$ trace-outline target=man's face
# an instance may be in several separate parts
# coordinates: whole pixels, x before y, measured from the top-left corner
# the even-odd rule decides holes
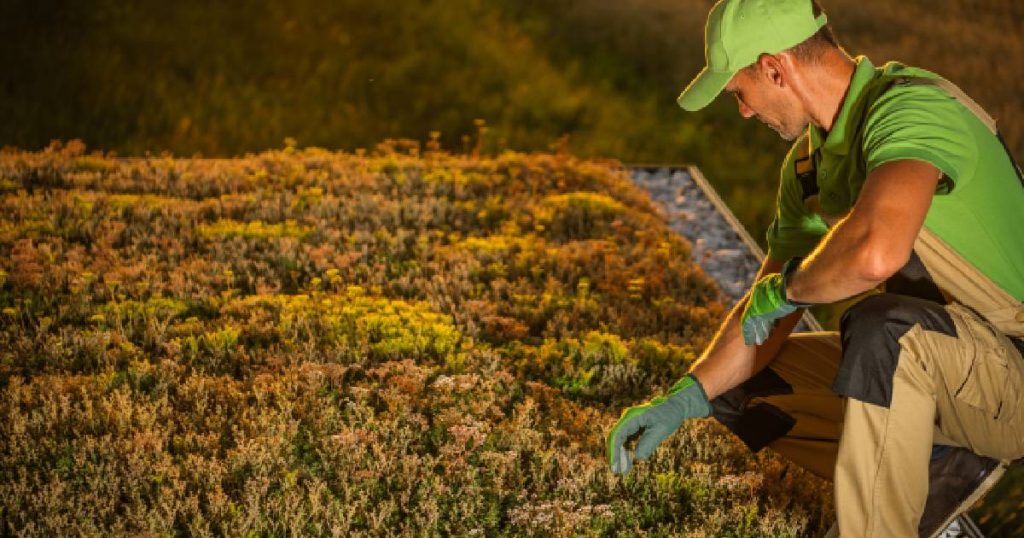
[[[739,71],[723,89],[735,96],[741,116],[747,119],[754,117],[774,130],[785,140],[793,141],[805,131],[809,122],[805,117],[798,101],[786,91],[767,82],[755,68],[748,68]]]

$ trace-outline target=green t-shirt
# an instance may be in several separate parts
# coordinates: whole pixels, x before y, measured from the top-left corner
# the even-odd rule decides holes
[[[851,84],[832,129],[822,141],[823,132],[814,126],[795,142],[783,164],[775,219],[767,233],[770,258],[780,261],[810,253],[829,229],[824,219],[804,204],[803,191],[793,168],[800,149],[811,136],[811,147],[818,150],[817,171],[820,211],[827,215],[841,215],[851,209],[869,172],[883,163],[904,158],[928,161],[944,173],[925,219],[925,225],[988,277],[1019,300],[1024,300],[1024,188],[1000,140],[970,111],[943,90],[931,85],[894,85],[872,101],[873,85],[883,74],[937,77],[934,73],[892,62],[876,69],[865,56],[858,56]]]

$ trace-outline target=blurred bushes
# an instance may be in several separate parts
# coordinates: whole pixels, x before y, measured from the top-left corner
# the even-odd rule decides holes
[[[434,130],[444,147],[470,150],[462,136],[492,129],[478,148],[490,152],[505,146],[520,149],[546,149],[564,133],[607,132],[616,125],[625,138],[587,137],[592,153],[615,155],[643,143],[642,130],[628,127],[633,106],[605,90],[583,84],[572,74],[549,62],[533,39],[503,17],[493,4],[477,0],[380,2],[349,0],[327,4],[310,1],[268,3],[248,1],[213,6],[206,2],[64,2],[52,6],[17,0],[0,7],[0,26],[14,41],[0,56],[11,69],[0,76],[3,116],[18,125],[1,127],[0,141],[34,149],[45,146],[51,138],[82,138],[92,146],[132,154],[169,150],[178,154],[235,155],[274,146],[287,136],[307,145],[367,149],[385,137],[425,138]],[[474,118],[484,118],[489,126],[473,124]]]

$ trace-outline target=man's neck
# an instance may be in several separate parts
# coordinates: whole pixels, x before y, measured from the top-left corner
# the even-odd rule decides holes
[[[820,64],[814,66],[811,73],[813,83],[807,85],[808,91],[805,98],[805,105],[809,113],[811,123],[827,133],[831,130],[838,116],[849,89],[856,66],[856,62],[844,53],[837,52],[829,55],[822,59]]]

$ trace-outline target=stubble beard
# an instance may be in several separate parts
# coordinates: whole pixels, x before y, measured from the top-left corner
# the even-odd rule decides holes
[[[787,126],[781,122],[777,125],[769,124],[769,127],[776,131],[782,139],[790,142],[795,140],[806,131],[807,127],[806,123],[803,124],[797,123]]]

